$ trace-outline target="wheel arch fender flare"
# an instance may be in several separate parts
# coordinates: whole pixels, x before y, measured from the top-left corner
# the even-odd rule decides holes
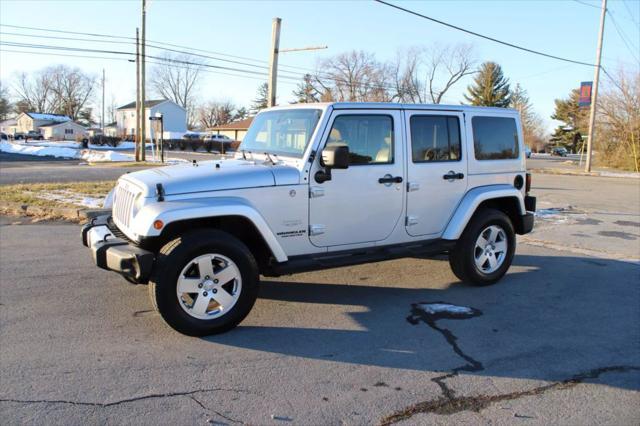
[[[199,198],[195,199],[152,203],[142,208],[135,219],[135,232],[146,237],[153,237],[160,236],[164,228],[173,222],[229,216],[240,216],[251,222],[260,234],[278,262],[284,262],[289,259],[264,217],[245,199],[232,197],[213,197],[211,198]],[[165,225],[160,229],[155,229],[154,223],[159,220]]]
[[[455,240],[459,239],[467,225],[479,207],[482,203],[491,200],[496,200],[507,199],[511,202],[515,201],[518,207],[518,212],[521,216],[526,214],[524,199],[523,193],[512,186],[504,184],[498,185],[489,185],[472,189],[466,193],[443,232],[442,239],[451,240]]]

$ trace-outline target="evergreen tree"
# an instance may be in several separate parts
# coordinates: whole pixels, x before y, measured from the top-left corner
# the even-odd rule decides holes
[[[268,107],[268,83],[264,82],[258,87],[257,96],[253,101],[251,108],[251,114],[254,115],[258,113],[259,111]]]
[[[249,115],[249,113],[245,107],[241,107],[236,110],[236,111],[233,116],[233,121],[238,121],[246,119]]]
[[[2,85],[2,82],[0,82],[0,120],[3,120],[7,119],[11,111],[11,106],[8,95],[6,87]]]
[[[312,103],[319,102],[318,92],[312,83],[312,76],[309,74],[304,74],[303,81],[299,83],[297,87],[293,92],[295,99],[294,103]]]
[[[524,142],[536,152],[541,150],[545,145],[543,133],[542,122],[539,116],[535,113],[526,90],[517,83],[511,94],[511,98],[510,107],[519,111],[523,128]]]
[[[474,78],[474,83],[467,88],[469,95],[464,95],[465,99],[472,105],[481,106],[508,107],[510,103],[510,92],[509,81],[504,76],[501,67],[497,64],[493,62],[484,62]]]
[[[587,136],[588,116],[589,108],[580,108],[578,103],[579,99],[579,90],[574,88],[567,99],[555,99],[555,110],[551,118],[562,122],[562,124],[556,128],[551,138],[551,142],[558,146],[563,146],[573,152],[578,152],[583,144],[582,135]]]

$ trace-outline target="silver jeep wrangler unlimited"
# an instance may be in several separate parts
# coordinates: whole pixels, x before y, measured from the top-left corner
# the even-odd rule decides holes
[[[500,280],[511,264],[516,246],[516,235],[532,231],[536,198],[529,196],[530,177],[525,170],[525,151],[518,112],[508,109],[455,106],[360,103],[298,104],[267,109],[256,116],[234,158],[149,169],[122,176],[113,191],[112,214],[96,218],[82,228],[82,242],[91,249],[97,267],[115,271],[133,283],[147,283],[151,302],[169,325],[181,333],[198,336],[223,332],[236,326],[250,311],[258,294],[260,275],[271,276],[377,261],[406,256],[448,253],[451,269],[460,280],[484,286]]]

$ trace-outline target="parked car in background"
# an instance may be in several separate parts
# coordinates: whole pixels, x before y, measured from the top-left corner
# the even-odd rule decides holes
[[[206,143],[211,143],[213,150],[218,151],[222,153],[229,151],[232,147],[234,140],[225,135],[215,134],[209,134],[204,137],[203,141]]]
[[[526,158],[531,158],[532,152],[529,146],[525,146],[525,152]]]
[[[3,132],[0,132],[0,140],[8,140],[8,135]]]
[[[551,155],[556,156],[566,157],[568,153],[568,151],[563,147],[556,147],[552,149],[551,154]]]
[[[44,138],[42,134],[38,131],[35,131],[31,130],[25,133],[19,132],[14,134],[14,139],[17,140],[25,140],[29,139],[36,140],[43,140]]]
[[[202,139],[202,135],[199,133],[195,132],[191,132],[189,133],[185,133],[182,137],[183,140],[192,141],[201,141]]]

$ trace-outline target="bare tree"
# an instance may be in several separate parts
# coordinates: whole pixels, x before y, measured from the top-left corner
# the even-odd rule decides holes
[[[621,68],[615,76],[615,80],[605,83],[601,94],[598,100],[598,119],[595,137],[598,150],[603,153],[597,159],[608,165],[633,170],[637,172],[640,171],[640,72],[628,72]]]
[[[187,110],[189,124],[194,124],[197,116],[196,111],[196,93],[197,87],[200,81],[202,66],[197,58],[187,54],[181,54],[173,55],[167,54],[162,58],[162,62],[153,67],[151,74],[150,82],[154,93],[163,98],[172,100]]]
[[[315,75],[313,84],[316,92],[321,93],[320,100],[325,101],[352,101],[369,102],[373,101],[382,102],[389,101],[393,98],[389,91],[390,74],[388,65],[378,62],[375,58],[374,54],[362,51],[350,51],[321,61]]]
[[[210,101],[198,107],[198,122],[202,128],[209,128],[229,123],[234,120],[234,111],[236,108],[230,101]]]
[[[93,90],[96,82],[96,78],[83,72],[78,68],[71,68],[64,65],[60,65],[46,69],[53,83],[52,90],[57,100],[57,112],[68,116],[75,120],[81,117],[86,120],[91,121],[91,110],[86,107],[93,94]]]
[[[8,91],[5,84],[0,80],[0,120],[4,120],[7,119],[11,111],[11,103],[10,103]]]
[[[420,103],[431,103],[438,104],[442,102],[447,92],[457,83],[466,76],[475,73],[475,62],[473,58],[473,47],[464,43],[454,45],[437,45],[427,48],[419,48],[415,47],[398,53],[394,66],[395,99],[401,102]]]
[[[523,129],[524,142],[536,152],[540,152],[544,148],[545,142],[545,134],[541,117],[535,112],[529,98],[527,91],[518,83],[511,92],[511,100],[510,107],[519,111],[521,118],[522,129]]]
[[[14,85],[14,91],[18,99],[16,105],[20,111],[45,112],[52,112],[58,109],[58,100],[53,88],[54,85],[53,78],[50,68],[48,68],[29,74],[22,72],[17,75]]]

